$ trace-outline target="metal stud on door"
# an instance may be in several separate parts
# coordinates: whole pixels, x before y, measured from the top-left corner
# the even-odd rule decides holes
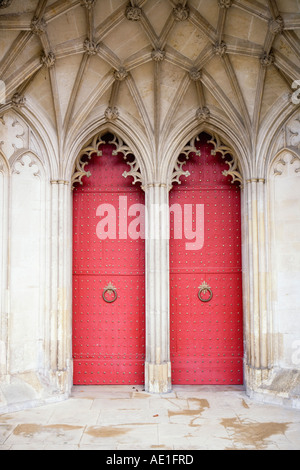
[[[196,203],[204,208],[204,243],[196,249],[186,249],[190,240],[184,237],[180,240],[176,235],[177,227],[175,217],[171,216],[170,267],[171,277],[170,281],[171,289],[170,297],[171,311],[171,345],[172,379],[174,384],[243,384],[242,274],[241,245],[240,188],[221,173],[228,168],[220,155],[212,155],[213,146],[208,143],[209,136],[202,134],[196,144],[202,155],[190,154],[185,169],[190,173],[190,177],[182,177],[180,186],[175,186],[170,193],[170,205],[179,204],[183,211],[184,205],[189,205],[193,208],[191,221],[193,233],[197,233],[196,226]],[[189,221],[184,219],[182,229],[183,235],[185,226]]]
[[[122,173],[129,168],[120,155],[115,155],[113,144],[101,143],[101,152],[92,156],[87,166],[92,176],[82,178],[83,185],[74,188],[73,208],[73,344],[74,384],[144,384],[145,321],[144,317],[145,307],[144,277],[145,271],[144,239],[132,239],[126,235],[127,225],[131,220],[126,211],[120,211],[120,203],[131,205],[144,203],[144,195],[141,189],[132,185],[131,182],[122,177]],[[102,220],[101,233],[99,227]],[[111,136],[105,140],[111,141]]]

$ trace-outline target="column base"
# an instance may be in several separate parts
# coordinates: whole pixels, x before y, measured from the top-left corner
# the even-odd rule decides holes
[[[171,362],[160,364],[151,363],[145,362],[145,391],[151,393],[155,393],[159,394],[171,392]]]

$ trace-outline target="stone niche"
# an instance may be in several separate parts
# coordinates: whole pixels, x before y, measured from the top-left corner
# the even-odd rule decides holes
[[[51,322],[50,295],[50,238],[49,223],[50,211],[49,192],[50,182],[41,156],[37,154],[38,146],[31,130],[23,119],[11,110],[0,119],[0,329],[0,412],[15,410],[42,403],[60,392],[51,377],[51,372],[49,367]]]
[[[280,144],[276,148],[281,147],[277,152],[269,169],[268,188],[269,224],[269,279],[268,283],[270,287],[269,294],[270,310],[272,314],[268,340],[272,345],[273,371],[269,379],[260,389],[263,393],[267,393],[274,399],[300,408],[300,298],[299,294],[300,278],[300,182],[300,112],[286,124],[279,139]]]

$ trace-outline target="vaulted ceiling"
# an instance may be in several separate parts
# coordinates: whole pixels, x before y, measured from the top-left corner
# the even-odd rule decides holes
[[[0,79],[6,84],[6,101],[21,110],[27,108],[36,113],[57,139],[58,154],[63,151],[68,136],[77,132],[83,124],[100,119],[104,122],[115,122],[122,120],[137,128],[155,154],[174,128],[187,119],[193,119],[201,123],[218,116],[230,124],[234,132],[243,133],[249,145],[253,147],[260,126],[278,99],[290,94],[293,81],[300,79],[300,0],[57,0],[0,0]]]

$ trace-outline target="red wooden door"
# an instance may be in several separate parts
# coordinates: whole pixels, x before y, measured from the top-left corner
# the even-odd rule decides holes
[[[170,267],[171,276],[170,280],[171,288],[170,298],[171,310],[171,356],[173,384],[243,384],[242,283],[240,191],[238,186],[231,183],[231,178],[223,176],[222,172],[228,168],[221,155],[210,155],[214,145],[207,143],[209,136],[201,134],[197,147],[201,152],[201,157],[191,153],[184,169],[190,171],[190,177],[181,177],[182,185],[175,185],[170,194],[170,205],[179,204],[184,214],[184,205],[190,205],[190,210],[193,216],[191,222],[188,220],[189,210],[182,221],[183,239],[177,239],[180,220],[171,214]],[[191,230],[198,235],[196,249],[192,249]],[[204,282],[210,287],[211,292],[204,289],[199,291]]]
[[[91,173],[90,178],[84,177],[82,186],[78,186],[74,189],[73,204],[73,374],[73,384],[144,384],[145,314],[144,282],[145,270],[144,239],[128,235],[127,226],[136,219],[133,211],[128,214],[133,204],[144,204],[144,195],[140,188],[132,185],[130,178],[125,179],[121,174],[129,169],[122,155],[114,155],[115,146],[109,143],[112,136],[106,136],[107,143],[100,146],[102,156],[93,155],[86,169]],[[112,285],[116,289],[108,288]]]

